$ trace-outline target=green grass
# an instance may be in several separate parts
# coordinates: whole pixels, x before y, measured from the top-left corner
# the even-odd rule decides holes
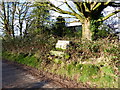
[[[75,75],[79,75],[79,79],[78,77],[77,81],[85,83],[88,82],[90,82],[90,86],[93,87],[93,85],[95,85],[96,83],[97,87],[101,88],[105,87],[106,88],[111,88],[109,87],[113,88],[117,88],[118,86],[118,82],[117,80],[118,76],[114,76],[114,72],[112,68],[113,67],[107,66],[100,68],[97,66],[90,64],[76,64],[76,65],[72,63],[71,63],[66,66],[59,68],[58,67],[56,71],[52,71],[54,72],[52,73],[56,73],[56,74],[68,77],[74,80],[75,76]],[[55,70],[55,68],[53,69]]]
[[[2,53],[3,58],[13,61],[15,61],[19,63],[23,64],[34,67],[38,67],[41,62],[42,61],[38,61],[37,58],[36,58],[33,56],[25,56],[27,55],[22,53],[18,54],[12,54],[8,52],[3,52],[3,55]]]

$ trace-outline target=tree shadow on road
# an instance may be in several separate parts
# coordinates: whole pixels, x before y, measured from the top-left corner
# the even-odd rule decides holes
[[[46,80],[38,82],[35,83],[32,83],[25,88],[29,88],[27,90],[31,88],[48,88],[52,87],[48,84],[52,81]]]

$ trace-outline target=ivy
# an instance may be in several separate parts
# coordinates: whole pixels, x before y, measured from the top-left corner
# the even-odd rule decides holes
[[[92,39],[95,40],[96,40],[98,36],[97,35],[98,31],[98,27],[104,22],[97,22],[97,19],[92,18],[90,21],[90,29],[92,33]],[[103,17],[102,13],[99,17],[100,18],[102,18]]]

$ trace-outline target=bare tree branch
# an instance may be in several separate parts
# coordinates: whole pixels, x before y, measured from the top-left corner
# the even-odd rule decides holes
[[[111,13],[105,17],[97,20],[97,22],[102,21],[103,21],[116,14],[120,12],[120,10],[117,10]]]

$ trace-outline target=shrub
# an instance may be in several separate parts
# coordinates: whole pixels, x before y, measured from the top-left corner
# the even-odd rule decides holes
[[[58,74],[63,76],[68,77],[71,79],[86,83],[91,83],[91,86],[97,84],[95,85],[99,85],[95,87],[119,87],[117,86],[118,80],[117,82],[119,65],[120,51],[120,43],[119,43],[115,40],[109,40],[108,38],[102,39],[97,40],[99,41],[81,41],[80,38],[74,37],[75,38],[62,37],[64,38],[49,36],[45,37],[40,35],[40,36],[35,37],[38,39],[36,40],[34,38],[34,40],[29,41],[29,43],[14,42],[14,44],[11,43],[9,46],[9,41],[4,42],[4,45],[7,45],[3,47],[3,57],[8,59],[12,60],[34,67],[40,68],[47,71]],[[55,47],[55,45],[58,39],[60,39],[72,41],[72,42],[68,49],[64,50],[65,53],[64,58],[58,56],[50,55],[50,51],[52,50],[56,50]],[[36,41],[40,39],[37,38],[41,38],[40,41],[41,42]],[[44,42],[45,41],[41,41],[42,38],[45,38],[42,40],[47,40]],[[16,48],[17,46],[17,50]]]

